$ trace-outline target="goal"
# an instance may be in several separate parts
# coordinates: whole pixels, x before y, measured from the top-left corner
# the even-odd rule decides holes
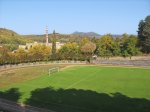
[[[49,76],[54,73],[59,72],[59,67],[53,67],[55,68],[50,68],[49,71]]]

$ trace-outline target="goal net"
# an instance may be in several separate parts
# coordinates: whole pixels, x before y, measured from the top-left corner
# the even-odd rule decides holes
[[[55,68],[50,68],[49,71],[49,76],[54,73],[59,72],[59,67],[53,67]]]

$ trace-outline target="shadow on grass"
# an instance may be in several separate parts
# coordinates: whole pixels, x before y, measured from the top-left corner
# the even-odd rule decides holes
[[[21,93],[20,93],[18,88],[12,88],[10,89],[9,89],[5,91],[0,91],[0,98],[1,98],[9,100],[16,102],[20,99],[21,95]]]
[[[122,93],[113,93],[112,96],[109,95],[105,93],[98,93],[94,91],[89,90],[65,89],[58,89],[56,90],[51,87],[46,87],[48,88],[37,89],[33,91],[32,90],[31,97],[28,99],[27,99],[25,103],[29,105],[45,108],[53,110],[60,112],[150,112],[150,101],[145,99],[139,98],[131,98],[121,94]]]

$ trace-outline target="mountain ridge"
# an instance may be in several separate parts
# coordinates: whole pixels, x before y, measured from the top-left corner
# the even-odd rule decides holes
[[[76,31],[71,34],[73,35],[86,36],[93,37],[100,37],[101,35],[97,33],[93,32],[80,32]]]

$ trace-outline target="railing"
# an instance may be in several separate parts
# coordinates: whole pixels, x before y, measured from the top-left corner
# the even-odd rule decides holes
[[[150,60],[112,60],[106,59],[108,60],[94,60],[93,63],[96,64],[107,64],[110,65],[108,64],[113,65],[124,65],[137,66],[150,66]]]
[[[87,64],[87,62],[85,61],[73,61],[64,60],[60,61],[56,61],[40,62],[28,63],[24,63],[13,65],[8,65],[10,64],[0,66],[0,71],[13,68],[20,68],[24,67],[37,66],[45,65],[58,64]],[[122,65],[137,66],[145,66],[149,67],[150,65],[150,60],[117,60],[101,59],[96,59],[98,60],[94,60],[90,63],[96,64],[100,64],[115,65]]]
[[[11,65],[12,64],[2,65],[0,66],[0,70],[4,70],[2,69],[6,70],[4,69],[17,68],[25,67],[34,66],[46,65],[53,64],[86,64],[86,61],[72,61],[64,60],[62,61],[53,61],[43,62],[39,62],[27,63],[23,63]]]
[[[5,99],[0,98],[0,112],[1,110],[1,109],[6,111],[15,112],[55,112],[55,111],[44,109],[31,106],[27,105],[22,105],[15,102],[10,101]]]

